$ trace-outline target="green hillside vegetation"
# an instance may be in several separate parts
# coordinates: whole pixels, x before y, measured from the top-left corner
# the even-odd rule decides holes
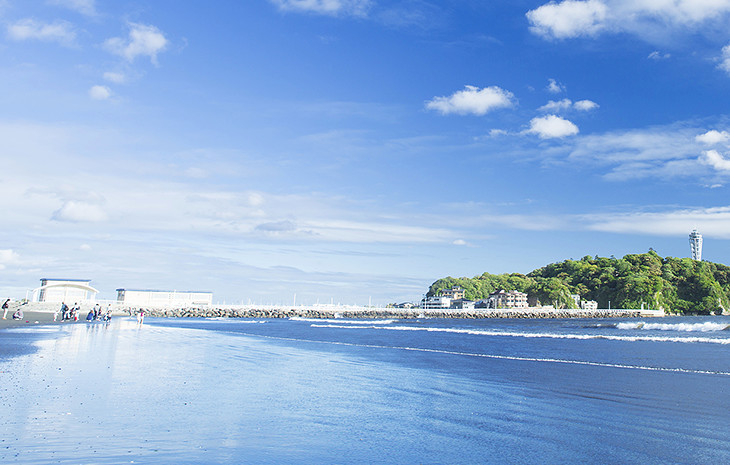
[[[439,279],[430,286],[428,296],[439,295],[441,290],[460,285],[465,291],[465,298],[471,300],[485,299],[497,289],[516,290],[527,293],[532,304],[537,299],[541,305],[554,305],[558,308],[575,308],[576,304],[570,295],[579,294],[583,300],[596,300],[600,308],[609,308],[639,309],[644,304],[646,308],[663,309],[668,313],[699,314],[719,313],[730,306],[730,267],[722,264],[693,260],[688,258],[661,257],[651,249],[648,253],[627,255],[622,258],[586,257],[579,260],[568,260],[551,264],[533,271],[527,275],[516,273],[495,275],[487,273],[471,278],[454,278],[450,277]]]

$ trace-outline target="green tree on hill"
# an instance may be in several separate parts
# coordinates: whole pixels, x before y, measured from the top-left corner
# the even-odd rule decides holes
[[[465,290],[465,298],[472,300],[486,299],[490,294],[500,289],[524,292],[544,305],[555,304],[559,308],[572,308],[576,305],[570,294],[579,294],[583,300],[596,300],[601,308],[615,308],[638,309],[643,305],[647,308],[663,309],[671,313],[701,313],[720,312],[730,308],[730,267],[722,264],[696,261],[688,258],[661,257],[654,250],[641,254],[629,254],[622,258],[585,256],[579,260],[568,260],[550,264],[524,275],[517,273],[495,275],[487,273],[471,278],[443,278],[436,281],[429,287],[428,296],[438,296],[442,290],[458,286]]]

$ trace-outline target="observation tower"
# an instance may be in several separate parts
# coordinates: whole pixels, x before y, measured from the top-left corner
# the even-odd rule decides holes
[[[702,245],[703,239],[701,234],[696,230],[698,229],[693,229],[689,236],[689,239],[691,251],[691,258],[694,260],[701,261],[702,257]]]

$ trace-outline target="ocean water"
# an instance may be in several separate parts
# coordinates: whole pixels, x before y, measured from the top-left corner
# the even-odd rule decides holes
[[[82,324],[0,330],[0,463],[101,463],[411,464],[622,463],[663,464],[730,464],[730,318],[677,317],[638,320],[329,320],[147,319],[142,327],[128,319],[116,319],[110,324]]]

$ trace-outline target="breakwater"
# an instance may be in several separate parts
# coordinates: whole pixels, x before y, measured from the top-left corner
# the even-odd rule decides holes
[[[379,308],[375,309],[368,308],[353,310],[323,309],[305,309],[294,307],[279,307],[277,308],[145,308],[145,315],[153,317],[193,318],[259,318],[264,319],[287,318],[333,319],[338,318],[363,319],[392,319],[441,318],[476,319],[493,318],[505,318],[522,319],[526,318],[541,319],[568,318],[627,318],[643,316],[641,310],[597,310],[593,311],[577,310],[532,309],[460,310],[441,309],[437,310]],[[129,308],[130,313],[136,313],[139,309]]]

